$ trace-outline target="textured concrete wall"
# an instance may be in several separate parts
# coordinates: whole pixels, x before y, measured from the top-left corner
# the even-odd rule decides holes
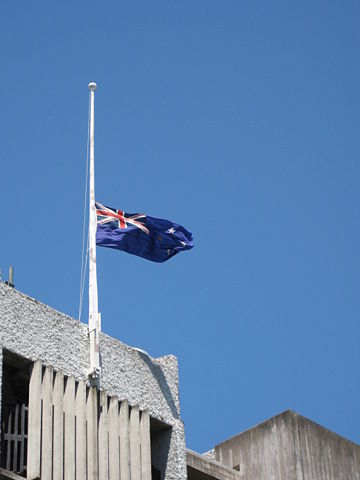
[[[184,431],[180,415],[177,360],[173,355],[154,359],[104,334],[100,334],[100,345],[102,356],[102,373],[101,386],[112,396],[116,395],[120,400],[127,399],[130,405],[139,405],[140,409],[148,411],[151,416],[171,426],[170,439],[166,440],[166,435],[158,435],[157,445],[159,462],[166,466],[165,480],[186,479],[186,459]],[[85,379],[89,356],[87,326],[1,283],[0,284],[0,351],[6,349],[31,360],[40,360],[45,364],[60,369],[67,375],[74,375],[77,380]]]
[[[353,443],[342,437],[299,415],[292,414],[291,418],[296,457],[296,470],[299,478],[306,480],[314,479],[339,480],[360,480],[360,446]]]
[[[215,447],[215,456],[218,461],[232,468],[237,467],[242,480],[360,480],[360,447],[305,418],[291,411],[287,411],[237,436],[230,439]]]

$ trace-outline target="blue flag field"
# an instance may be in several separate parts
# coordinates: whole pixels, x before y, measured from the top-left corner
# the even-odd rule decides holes
[[[192,234],[183,227],[173,222],[167,220],[151,217],[144,214],[137,214],[125,213],[124,211],[108,207],[96,202],[97,224],[96,245],[121,250],[144,258],[156,262],[163,262],[171,258],[181,251],[193,248],[193,239]]]

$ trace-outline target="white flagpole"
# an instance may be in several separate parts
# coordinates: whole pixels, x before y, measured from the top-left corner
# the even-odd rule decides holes
[[[96,259],[96,238],[97,220],[95,204],[95,189],[94,166],[94,93],[97,87],[96,83],[92,82],[88,85],[90,92],[90,174],[89,197],[89,322],[88,326],[89,330],[90,348],[90,367],[89,376],[97,379],[100,375],[101,370],[100,363],[99,340],[99,333],[101,329],[101,324],[100,315],[98,311],[98,295],[97,282]]]

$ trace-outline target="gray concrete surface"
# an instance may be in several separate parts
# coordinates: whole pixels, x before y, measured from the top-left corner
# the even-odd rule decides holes
[[[184,430],[180,415],[177,359],[171,355],[155,359],[128,346],[116,339],[102,333],[100,337],[100,345],[102,356],[102,374],[101,387],[105,389],[110,396],[116,396],[121,400],[127,400],[131,406],[139,406],[140,410],[147,410],[152,417],[168,425],[171,429],[155,434],[153,456],[158,468],[163,471],[165,480],[186,479],[186,459]],[[77,381],[86,379],[89,358],[87,326],[0,282],[0,356],[3,348],[33,361],[39,359],[45,364],[61,370],[67,375],[73,375]],[[0,367],[0,388],[2,375]],[[106,324],[105,318],[102,325]]]
[[[251,429],[223,442],[215,447],[215,459],[228,467],[238,469],[241,480],[360,480],[360,446],[291,411],[286,411]]]
[[[191,450],[187,449],[186,454],[187,459],[188,475],[188,480],[208,480],[212,479],[219,480],[242,480],[238,472],[232,469],[225,466],[220,463]]]

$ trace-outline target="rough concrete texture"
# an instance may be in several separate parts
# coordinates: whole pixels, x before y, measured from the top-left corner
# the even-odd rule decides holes
[[[216,460],[231,468],[235,468],[239,470],[241,480],[360,480],[360,446],[355,444],[309,420],[291,411],[287,411],[216,446],[215,451]]]
[[[177,359],[171,355],[155,359],[102,333],[100,337],[100,346],[102,357],[102,369],[101,388],[106,390],[110,396],[117,396],[120,400],[127,399],[130,405],[138,405],[141,410],[147,410],[152,417],[165,423],[171,427],[170,439],[166,439],[166,435],[157,434],[157,456],[164,467],[166,480],[175,480],[186,479],[186,458],[184,430],[180,415]],[[56,369],[62,370],[66,375],[73,375],[78,380],[85,379],[88,367],[89,353],[87,326],[27,296],[0,282],[0,351],[6,349],[33,361],[39,359],[46,365],[51,365]]]

